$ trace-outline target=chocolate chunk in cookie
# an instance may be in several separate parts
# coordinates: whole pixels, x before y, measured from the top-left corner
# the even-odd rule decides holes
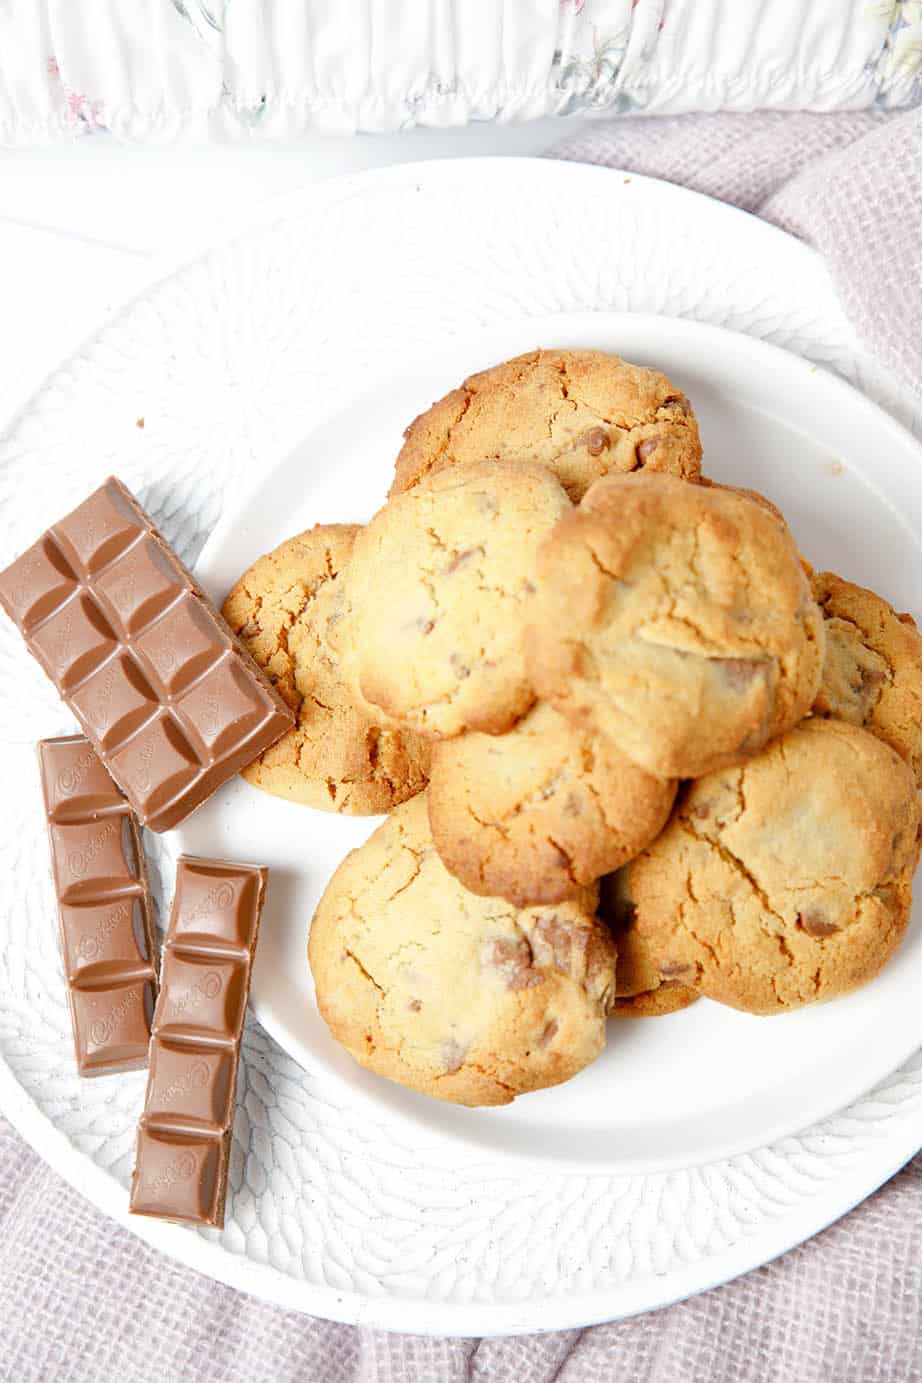
[[[424,795],[399,807],[364,845],[347,856],[328,885],[312,920],[309,953],[319,1008],[334,1037],[368,1070],[433,1097],[465,1105],[503,1105],[519,1094],[563,1082],[590,1063],[605,1046],[606,1014],[614,991],[616,954],[607,932],[594,916],[598,890],[585,888],[576,899],[550,906],[519,910],[503,900],[478,897],[466,891],[443,867],[431,838]]]
[[[824,649],[823,622],[789,531],[768,509],[728,490],[686,484],[668,475],[608,476],[591,487],[579,508],[563,518],[541,545],[526,635],[527,666],[535,691],[580,727],[609,738],[639,765],[658,777],[694,777],[750,756],[805,715],[816,695]]]
[[[820,688],[813,705],[813,715],[832,717],[862,726],[892,747],[913,768],[918,786],[922,787],[922,638],[910,614],[898,614],[883,598],[828,571],[813,575],[813,591],[823,613],[826,632],[826,652]]]
[[[686,1008],[700,996],[694,985],[696,977],[695,967],[683,961],[660,964],[645,934],[636,927],[636,907],[628,890],[628,870],[623,868],[601,880],[599,914],[611,933],[617,949],[616,990],[611,1012],[617,1017],[648,1017],[663,1016]]]
[[[622,896],[629,897],[635,911],[632,925],[650,963],[664,976],[690,982],[707,997],[752,1013],[774,1014],[845,993],[872,979],[892,955],[904,932],[911,908],[912,878],[919,854],[920,803],[911,771],[893,749],[861,728],[837,720],[807,719],[746,764],[703,777],[684,791],[667,831],[622,871]]]

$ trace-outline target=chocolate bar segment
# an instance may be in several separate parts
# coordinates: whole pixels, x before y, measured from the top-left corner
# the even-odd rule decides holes
[[[81,735],[40,741],[38,751],[51,854],[52,872],[58,902],[60,933],[78,1071],[85,1077],[145,1067],[157,986],[150,900],[138,827],[125,798],[110,777],[89,741]]]
[[[246,1004],[268,873],[263,867],[181,856],[178,862],[175,893],[163,953],[160,996],[154,1014],[147,1093],[139,1127],[130,1203],[132,1213],[223,1228],[236,1081]]]
[[[217,1140],[206,1133],[175,1135],[152,1126],[142,1130],[139,1136],[136,1166],[133,1176],[130,1209],[132,1213],[183,1222],[223,1228],[230,1135]]]
[[[0,604],[16,623],[27,644],[73,712],[142,824],[157,832],[174,827],[228,779],[260,754],[293,725],[292,713],[123,484],[113,477],[76,509],[48,530],[28,551],[0,574]]]

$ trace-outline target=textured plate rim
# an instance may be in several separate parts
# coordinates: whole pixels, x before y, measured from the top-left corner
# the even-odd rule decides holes
[[[766,1264],[818,1234],[860,1204],[906,1164],[922,1146],[922,1106],[899,1136],[883,1141],[863,1162],[811,1203],[809,1214],[798,1210],[796,1230],[785,1217],[709,1259],[704,1273],[700,1260],[668,1275],[669,1289],[663,1290],[664,1279],[652,1274],[635,1283],[520,1304],[485,1305],[425,1301],[425,1313],[413,1332],[421,1335],[490,1336],[544,1333],[610,1322],[664,1307],[720,1286]],[[107,1216],[157,1250],[185,1266],[271,1304],[336,1322],[407,1333],[407,1316],[419,1303],[410,1297],[374,1297],[303,1283],[269,1266],[225,1252],[218,1240],[207,1240],[180,1226],[148,1220],[138,1222],[123,1208],[112,1208],[113,1187],[124,1201],[122,1186],[74,1145],[37,1109],[0,1055],[0,1087],[4,1115],[49,1166]],[[553,1323],[544,1325],[541,1318],[545,1310],[553,1310]]]

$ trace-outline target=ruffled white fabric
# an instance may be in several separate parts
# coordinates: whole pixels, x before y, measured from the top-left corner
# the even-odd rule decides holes
[[[900,106],[922,101],[922,0],[663,0],[4,0],[0,7],[0,143],[23,146],[105,130],[124,140],[292,138],[311,129],[330,132],[375,131],[588,112],[675,113],[692,110],[790,108],[818,110]]]

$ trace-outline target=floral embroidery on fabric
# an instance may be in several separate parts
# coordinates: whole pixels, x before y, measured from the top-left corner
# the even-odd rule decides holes
[[[646,10],[661,10],[661,0],[583,0],[560,0],[561,29],[549,76],[551,86],[562,97],[555,113],[568,115],[582,110],[603,109],[615,112],[637,109],[639,103],[619,89],[639,5]],[[656,26],[657,32],[662,28],[661,20]]]
[[[792,24],[792,0],[558,0],[349,0],[147,0],[68,0],[0,0],[0,52],[20,52],[22,24],[39,36],[38,58],[7,66],[0,80],[0,141],[16,146],[107,131],[129,142],[193,132],[216,139],[292,139],[309,132],[392,131],[419,125],[440,128],[476,121],[523,121],[552,115],[641,113],[663,115],[695,110],[907,108],[922,103],[922,0],[815,0],[809,24]]]
[[[47,59],[46,70],[53,83],[59,85],[63,97],[62,116],[64,127],[73,134],[80,135],[88,134],[107,129],[107,125],[103,117],[103,103],[98,100],[92,100],[86,95],[71,88],[62,80],[57,59],[53,55]]]
[[[868,18],[889,20],[889,27],[876,62],[870,65],[877,87],[876,106],[890,107],[896,98],[900,104],[922,102],[922,0],[876,0],[867,9]],[[909,91],[894,90],[908,84]]]

